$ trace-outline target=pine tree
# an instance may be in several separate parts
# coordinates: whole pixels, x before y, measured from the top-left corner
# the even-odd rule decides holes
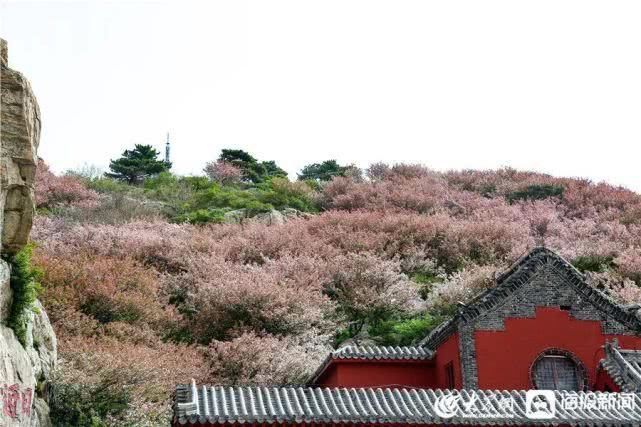
[[[171,163],[162,160],[158,160],[159,152],[149,145],[144,145],[136,144],[134,150],[125,150],[120,158],[115,160],[110,160],[110,166],[111,172],[104,175],[112,178],[125,181],[129,184],[138,184],[146,178],[171,169]]]
[[[305,180],[328,181],[337,176],[345,176],[351,166],[342,166],[337,163],[337,161],[332,159],[333,160],[327,160],[321,163],[310,164],[305,166],[298,175],[298,180]]]

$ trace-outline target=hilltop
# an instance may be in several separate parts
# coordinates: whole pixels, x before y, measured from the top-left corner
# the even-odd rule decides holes
[[[528,250],[541,244],[552,248],[587,275],[588,280],[622,304],[641,304],[641,195],[626,189],[584,180],[513,170],[436,172],[420,165],[372,165],[364,172],[348,166],[333,176],[303,175],[301,181],[290,181],[274,168],[253,180],[242,179],[238,172],[213,163],[206,176],[182,177],[164,171],[133,186],[87,171],[56,176],[41,163],[36,184],[38,211],[33,230],[34,262],[43,272],[41,297],[58,336],[61,367],[54,381],[53,418],[74,425],[160,424],[169,416],[169,397],[174,385],[193,378],[200,382],[242,384],[303,382],[330,348],[352,341],[394,345],[412,344],[453,313],[456,304],[493,285],[493,278]]]

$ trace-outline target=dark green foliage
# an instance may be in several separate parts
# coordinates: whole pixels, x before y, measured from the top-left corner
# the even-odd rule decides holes
[[[260,162],[248,153],[243,150],[231,149],[223,149],[219,158],[220,161],[224,161],[232,164],[238,167],[243,171],[244,181],[255,184],[263,182],[271,178],[278,177],[287,177],[287,172],[276,165],[275,161],[264,161]]]
[[[176,222],[186,222],[192,224],[199,224],[214,223],[212,224],[222,223],[224,220],[224,215],[227,210],[223,209],[199,209],[197,210],[191,211],[180,214],[175,217]]]
[[[110,178],[101,178],[88,181],[88,186],[98,192],[145,201],[149,207],[156,206],[173,221],[198,224],[223,222],[225,213],[235,210],[244,210],[243,215],[249,218],[259,213],[290,208],[306,212],[316,212],[318,208],[312,196],[313,190],[307,183],[297,182],[291,183],[285,178],[276,177],[267,179],[259,184],[246,183],[239,185],[222,185],[200,176],[178,176],[165,171],[155,176],[147,178],[142,186],[131,186]],[[149,201],[158,202],[154,205]]]
[[[139,308],[135,307],[134,305],[116,304],[108,297],[104,295],[97,294],[87,300],[80,308],[83,313],[94,318],[104,324],[117,321],[129,323],[132,323],[139,319],[142,315]]]
[[[368,328],[369,335],[378,345],[395,346],[402,346],[414,344],[424,337],[445,319],[441,316],[433,316],[428,314],[424,314],[420,316],[404,319],[396,319],[383,321],[372,325]]]
[[[286,178],[288,174],[286,171],[281,168],[273,161],[264,161],[259,164],[264,168],[264,179],[275,178]]]
[[[614,258],[611,256],[585,255],[587,256],[580,256],[576,258],[572,261],[573,266],[582,272],[603,272],[610,268],[614,267]]]
[[[25,345],[27,337],[27,326],[29,318],[29,314],[33,307],[40,289],[39,280],[43,273],[38,269],[32,266],[31,259],[33,246],[28,245],[13,256],[8,259],[11,268],[10,285],[13,293],[11,310],[8,320],[8,325],[12,328],[20,342]]]
[[[87,186],[95,191],[141,202],[150,211],[154,209],[172,221],[199,224],[224,222],[226,212],[241,211],[235,214],[248,218],[260,213],[291,208],[306,212],[318,212],[317,203],[313,197],[314,189],[311,185],[299,182],[290,183],[286,178],[287,174],[273,161],[259,161],[248,153],[242,150],[223,149],[219,160],[233,164],[241,169],[245,177],[241,184],[225,185],[214,182],[203,176],[177,176],[168,171],[168,165],[161,161],[163,168],[152,174],[132,176],[128,178],[121,174],[107,173],[103,178],[86,178]],[[130,157],[138,158],[144,151],[147,157],[155,159],[158,154],[151,146],[136,146],[135,150],[125,152],[122,158],[111,164],[131,163]],[[132,186],[125,183],[141,182],[144,178],[143,186]]]
[[[426,300],[432,289],[433,284],[440,282],[443,280],[442,276],[437,275],[432,272],[427,271],[419,271],[410,275],[410,279],[415,282],[421,285],[419,289],[419,294],[422,298]]]
[[[510,203],[520,200],[540,200],[555,197],[563,197],[564,187],[557,185],[543,184],[541,185],[530,185],[523,189],[509,193],[505,196]]]
[[[231,163],[241,168],[246,167],[248,165],[257,163],[257,159],[252,156],[248,153],[243,150],[237,149],[222,149],[219,158],[219,160]]]
[[[318,208],[315,202],[311,197],[312,191],[311,187],[305,183],[290,183],[287,179],[281,178],[275,178],[266,183],[262,184],[257,187],[258,192],[257,197],[262,203],[268,204],[279,210],[287,208],[293,208],[305,212],[316,212]]]
[[[92,385],[87,385],[63,383],[55,383],[52,388],[52,395],[49,402],[51,419],[54,426],[65,427],[101,427],[109,425],[104,421],[109,417],[115,417],[125,412],[130,404],[131,397],[129,391],[121,386],[119,379],[120,372],[114,372],[110,374],[102,373],[100,382]]]
[[[208,189],[198,194],[188,208],[204,209],[221,208],[228,208],[232,210],[246,209],[249,216],[262,212],[270,211],[274,206],[262,202],[260,199],[260,193],[253,191],[246,191],[230,187],[222,187],[214,182]]]
[[[287,208],[292,208],[307,212],[315,212],[317,208],[310,195],[312,191],[303,184],[304,189],[299,188],[301,184],[292,185],[285,179],[275,178],[249,188],[238,188],[234,186],[222,186],[217,183],[208,182],[208,188],[193,192],[193,197],[180,207],[180,213],[176,216],[176,221],[184,221],[192,223],[217,223],[223,221],[225,213],[232,210],[243,210],[244,217],[251,217],[257,214],[275,209],[280,210]]]
[[[134,150],[125,150],[120,158],[115,160],[110,160],[110,168],[112,172],[104,174],[108,177],[112,178],[132,184],[138,184],[148,177],[153,176],[170,169],[172,164],[158,159],[159,152],[149,145],[144,145],[136,144]]]
[[[362,324],[358,323],[358,330],[354,327],[349,326],[341,329],[337,331],[334,337],[334,342],[333,344],[334,348],[338,348],[341,344],[350,339],[360,332],[361,327],[362,329]]]
[[[332,159],[333,160],[327,160],[321,163],[310,164],[305,166],[298,175],[298,180],[328,181],[337,176],[345,176],[346,172],[351,168],[348,166],[342,166],[337,163],[337,161]]]

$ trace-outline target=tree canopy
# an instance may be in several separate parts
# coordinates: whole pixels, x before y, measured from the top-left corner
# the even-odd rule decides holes
[[[259,161],[244,150],[234,149],[222,149],[221,154],[218,160],[229,163],[240,168],[243,172],[243,182],[260,183],[268,179],[275,177],[287,177],[287,172],[278,166],[275,161]]]
[[[136,144],[133,150],[125,150],[120,158],[110,161],[110,168],[111,172],[104,174],[108,177],[120,180],[125,181],[129,184],[137,184],[143,181],[147,177],[156,175],[171,168],[171,163],[162,160],[158,160],[159,152],[150,145],[146,145]]]
[[[337,176],[345,176],[350,167],[351,166],[341,166],[334,158],[323,162],[310,164],[305,166],[298,175],[298,180],[305,180],[328,181]]]

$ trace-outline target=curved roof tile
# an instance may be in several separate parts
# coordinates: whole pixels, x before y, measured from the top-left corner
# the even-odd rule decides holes
[[[616,343],[606,343],[606,358],[602,359],[600,364],[620,388],[626,392],[641,392],[641,350],[628,350],[620,349]]]
[[[199,386],[193,384],[178,386],[176,394],[175,419],[179,424],[280,423],[346,423],[369,424],[393,423],[400,424],[497,425],[556,425],[560,424],[602,426],[609,425],[638,425],[641,421],[641,394],[631,394],[633,409],[617,408],[604,410],[599,408],[567,409],[558,405],[554,417],[546,419],[531,419],[526,416],[526,391],[442,390],[399,388],[318,388],[297,386],[283,387]],[[558,402],[565,397],[581,398],[582,392],[553,391]],[[449,398],[454,403],[446,407],[449,412],[444,415],[441,403]],[[620,394],[613,393],[598,393],[606,398]],[[514,402],[511,406],[505,405],[505,401]],[[475,409],[469,410],[470,401]]]
[[[336,350],[330,354],[333,359],[364,359],[387,360],[427,360],[433,358],[433,352],[422,347],[404,346],[346,346]]]

